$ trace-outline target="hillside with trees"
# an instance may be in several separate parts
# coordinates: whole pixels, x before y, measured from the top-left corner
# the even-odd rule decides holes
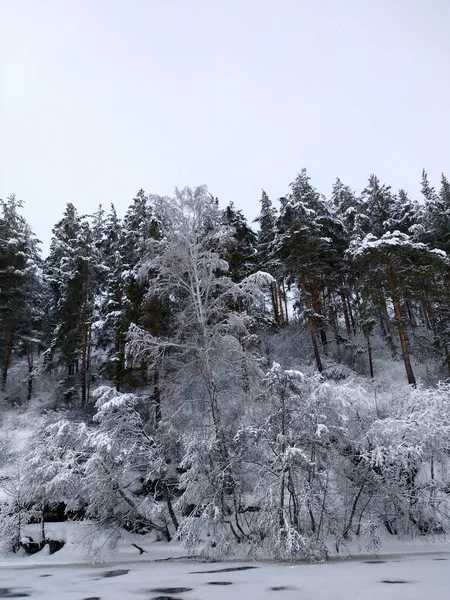
[[[0,325],[2,438],[0,444],[0,543],[5,551],[17,551],[23,544],[23,527],[30,522],[41,522],[44,539],[47,518],[88,520],[117,539],[123,530],[154,534],[155,539],[180,540],[194,551],[222,557],[238,551],[255,557],[325,559],[330,542],[337,548],[351,540],[375,546],[384,535],[409,537],[448,533],[450,526],[450,185],[444,174],[437,189],[422,172],[422,198],[412,200],[405,190],[395,192],[372,174],[359,194],[337,179],[328,198],[317,191],[304,168],[290,185],[285,196],[273,202],[263,190],[256,224],[248,223],[242,211],[231,202],[225,208],[205,187],[177,189],[170,199],[138,190],[122,220],[113,205],[83,216],[69,203],[54,228],[48,257],[42,258],[38,241],[21,213],[22,203],[13,195],[0,203]]]

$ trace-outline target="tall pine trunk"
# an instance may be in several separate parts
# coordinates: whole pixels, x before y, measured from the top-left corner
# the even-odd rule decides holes
[[[281,325],[280,313],[279,308],[279,300],[277,290],[277,283],[273,282],[270,286],[272,305],[274,316],[275,321],[277,325]]]
[[[319,287],[316,279],[314,279],[313,286],[313,307],[315,312],[319,317],[320,322],[319,329],[321,340],[322,346],[326,355],[327,353],[327,342],[328,344],[325,328],[323,324],[324,319],[322,307],[322,300],[321,302]]]
[[[397,325],[404,363],[408,381],[409,384],[416,386],[416,382],[411,363],[410,358],[406,334],[400,301],[395,273],[391,265],[387,265],[387,277]]]
[[[300,286],[304,299],[305,306],[307,310],[308,314],[308,326],[310,333],[314,354],[318,370],[321,372],[323,371],[323,366],[320,354],[316,333],[313,314],[313,308],[310,299],[309,294],[307,290],[306,283],[304,276],[302,275],[300,278]]]
[[[276,285],[278,294],[280,318],[280,325],[283,326],[286,324],[286,321],[284,313],[283,304],[283,299],[282,295],[281,286],[277,283]]]

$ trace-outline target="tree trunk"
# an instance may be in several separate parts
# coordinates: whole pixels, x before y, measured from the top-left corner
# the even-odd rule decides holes
[[[10,362],[12,351],[13,340],[13,336],[12,332],[8,332],[5,345],[5,355],[3,363],[2,378],[2,390],[4,391],[6,387],[7,378],[9,366],[10,366]]]
[[[82,405],[85,405],[87,398],[87,376],[86,378],[87,372],[86,366],[87,360],[87,323],[83,321],[82,326],[82,333],[81,348],[82,352],[81,373],[81,397]]]
[[[335,341],[338,346],[340,344],[342,339],[339,333],[339,329],[338,325],[336,309],[332,306],[330,306],[330,319],[335,337]]]
[[[31,343],[27,343],[27,350],[28,372],[28,384],[27,401],[31,401],[32,396],[33,384],[33,365],[34,367],[33,360],[33,348]]]
[[[41,541],[44,542],[45,542],[46,538],[45,529],[45,521],[44,504],[43,504],[41,512]]]
[[[428,311],[427,302],[425,294],[423,294],[422,297],[421,304],[423,319],[423,321],[425,325],[428,330],[432,330],[431,320],[429,316]]]
[[[83,305],[81,319],[81,395],[82,405],[85,405],[87,401],[87,371],[88,349],[88,324],[87,320],[88,302],[88,281],[85,281],[84,286],[84,292]]]
[[[284,391],[281,391],[281,449],[282,463],[281,468],[282,468],[280,484],[280,500],[278,512],[280,532],[285,530],[285,482],[286,470],[284,462],[285,458],[286,444],[285,440],[286,440],[285,432],[286,426],[286,421],[285,398]]]
[[[282,281],[283,295],[283,296],[285,312],[285,319],[286,325],[289,325],[289,317],[288,312],[287,297],[286,290],[284,280]]]
[[[89,401],[90,395],[91,376],[90,378],[91,370],[91,361],[92,339],[92,328],[89,323],[88,330],[88,340],[87,357],[86,370],[87,386],[86,384],[87,392],[87,401]]]
[[[345,292],[341,291],[340,294],[342,304],[344,319],[346,331],[348,336],[352,335],[351,334],[351,327],[348,309],[347,304],[347,300]]]
[[[407,310],[409,321],[411,325],[412,328],[416,327],[416,321],[415,317],[410,300],[406,300],[405,305]]]
[[[174,511],[168,487],[165,481],[163,485],[164,489],[164,493],[169,514],[171,518],[173,524],[176,532],[179,528],[179,525],[178,520]]]
[[[349,294],[346,294],[346,300],[348,313],[352,325],[353,333],[356,337],[357,330],[356,332],[356,325],[351,305],[350,300]]]
[[[277,282],[276,286],[278,291],[278,303],[280,315],[280,326],[284,326],[286,322],[285,319],[283,307],[283,302],[281,288]]]
[[[374,377],[374,371],[373,366],[372,351],[371,344],[370,335],[369,331],[364,333],[366,339],[368,355],[369,365],[370,375],[373,380]]]
[[[320,293],[318,285],[316,280],[314,278],[313,287],[313,305],[315,313],[319,315],[320,321],[319,328],[322,346],[326,355],[327,353],[327,340],[326,331],[324,325],[324,320],[322,306],[322,302],[320,298]]]
[[[303,294],[305,306],[308,312],[308,325],[310,333],[313,349],[318,370],[321,372],[323,371],[323,366],[320,355],[314,323],[313,310],[307,289],[305,280],[303,276],[300,276],[300,286]]]
[[[406,335],[398,291],[395,273],[391,265],[387,265],[387,276],[395,315],[402,352],[408,383],[416,387],[416,382],[410,359]]]
[[[278,297],[276,288],[277,286],[276,282],[275,282],[270,285],[271,292],[272,306],[273,308],[274,318],[277,325],[280,325],[280,319],[278,303]]]
[[[155,425],[157,429],[162,419],[161,402],[161,392],[159,386],[159,370],[157,365],[155,368],[153,379],[154,386],[154,390],[151,399],[155,406]]]

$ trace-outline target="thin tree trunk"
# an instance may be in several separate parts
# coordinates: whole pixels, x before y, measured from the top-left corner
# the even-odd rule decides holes
[[[379,314],[380,324],[380,328],[390,350],[393,358],[396,359],[397,355],[397,350],[393,338],[389,320],[389,316],[386,302],[384,296],[384,292],[381,288],[380,293],[382,298],[381,302],[378,302],[376,297],[372,291],[372,299],[374,306],[378,306],[380,310]]]
[[[302,275],[300,278],[300,286],[303,294],[305,306],[308,312],[308,325],[310,333],[313,349],[318,370],[321,372],[323,371],[323,366],[320,355],[314,323],[313,310],[307,289],[305,280]]]
[[[356,336],[357,331],[356,330],[356,325],[351,305],[350,300],[349,294],[346,294],[346,298],[348,314],[350,318],[351,323],[354,336]]]
[[[87,401],[89,401],[90,396],[91,374],[91,362],[92,340],[92,328],[90,324],[89,323],[88,330],[88,340],[87,363]]]
[[[283,296],[285,312],[285,319],[286,325],[289,325],[288,304],[287,306],[287,297],[284,279],[282,282],[283,294]]]
[[[4,391],[6,387],[7,378],[8,372],[12,351],[13,336],[12,332],[8,332],[7,335],[5,347],[5,355],[3,364],[2,377],[2,390]]]
[[[86,374],[87,351],[87,326],[86,322],[82,322],[82,333],[81,348],[82,352],[81,373],[81,387],[82,405],[85,405],[87,398],[87,392],[86,387],[87,379]]]
[[[365,479],[364,479],[354,499],[352,506],[351,512],[348,523],[346,527],[343,535],[344,539],[348,539],[348,535],[350,530],[351,530],[353,524],[353,520],[355,515],[358,503],[362,493],[367,480]]]
[[[278,293],[278,303],[280,315],[280,325],[283,326],[285,325],[285,319],[283,307],[283,302],[281,289],[277,282],[276,286]]]
[[[278,297],[276,289],[276,282],[275,282],[270,285],[271,293],[272,305],[273,309],[275,322],[279,325],[280,325],[280,319],[278,303]]]
[[[81,327],[82,328],[81,347],[81,387],[82,405],[85,405],[87,401],[87,371],[88,349],[88,325],[87,321],[88,301],[88,282],[86,279],[84,286],[84,292]]]
[[[310,517],[311,525],[311,529],[313,533],[316,531],[316,522],[312,508],[311,503],[311,492],[313,483],[314,475],[314,467],[316,459],[315,449],[314,444],[311,449],[311,453],[310,462],[311,466],[308,473],[308,481],[309,487],[307,501],[308,512]]]
[[[281,439],[282,473],[280,485],[280,494],[279,517],[279,522],[280,530],[284,530],[285,526],[285,517],[284,513],[285,507],[285,477],[286,473],[284,461],[285,459],[286,444],[285,439],[286,439],[285,434],[285,422],[286,418],[285,407],[285,398],[283,390],[281,393]]]
[[[123,339],[123,335],[120,327],[117,327],[115,334],[115,356],[114,375],[116,388],[117,392],[121,390],[121,386],[123,382],[124,376],[124,357],[122,341]]]
[[[411,325],[411,327],[416,327],[416,321],[412,308],[411,302],[408,299],[405,303],[406,308],[408,315],[409,321]]]
[[[44,542],[45,542],[46,537],[45,530],[45,521],[44,508],[44,504],[43,502],[41,513],[41,541]]]
[[[352,335],[351,334],[351,327],[348,309],[347,304],[347,300],[345,292],[341,291],[340,294],[342,304],[344,319],[346,331],[348,336]]]
[[[428,314],[427,304],[425,296],[423,293],[422,297],[421,304],[423,319],[423,321],[427,329],[432,330],[431,321]]]
[[[157,365],[155,368],[153,380],[154,386],[154,390],[152,396],[152,400],[155,405],[155,425],[157,429],[162,419],[161,400],[161,392],[159,386],[159,370]]]
[[[178,530],[179,526],[178,520],[174,511],[173,506],[168,488],[166,483],[163,484],[164,488],[164,492],[166,500],[167,508],[176,532]]]
[[[402,350],[403,358],[408,381],[409,384],[416,386],[416,382],[411,363],[409,353],[406,335],[400,302],[395,274],[391,265],[387,265],[387,276],[397,324],[399,337]]]
[[[320,319],[320,323],[319,328],[322,346],[326,355],[327,352],[327,340],[326,331],[323,322],[323,317],[322,302],[320,298],[320,293],[318,285],[316,280],[314,278],[313,287],[313,305],[315,313],[319,315]]]
[[[27,351],[28,373],[28,382],[27,389],[28,387],[27,398],[28,402],[31,401],[33,388],[33,348],[31,343],[27,343]]]
[[[365,335],[367,347],[369,364],[370,375],[373,380],[374,377],[374,371],[373,367],[372,350],[370,336],[370,332],[365,332],[364,335]]]
[[[339,333],[339,329],[338,324],[336,310],[332,305],[329,310],[330,310],[330,319],[335,337],[336,344],[339,345],[342,339]]]

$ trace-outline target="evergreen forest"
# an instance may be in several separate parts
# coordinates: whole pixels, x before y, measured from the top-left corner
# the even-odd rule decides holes
[[[154,540],[179,541],[193,552],[219,557],[241,554],[251,557],[325,559],[330,544],[337,549],[352,541],[374,547],[387,536],[406,538],[446,534],[450,529],[450,183],[444,175],[434,188],[423,170],[420,199],[410,198],[405,190],[394,191],[373,174],[359,193],[338,179],[327,197],[317,190],[304,168],[277,200],[261,193],[259,215],[252,224],[232,202],[225,206],[204,187],[177,189],[171,198],[139,190],[121,219],[112,204],[85,216],[69,203],[54,227],[47,257],[22,213],[23,202],[13,195],[0,202],[0,318],[1,418],[0,461],[0,544],[5,552],[21,549],[25,524],[41,522],[43,539],[48,518],[88,522],[117,541],[125,530],[152,535]]]

